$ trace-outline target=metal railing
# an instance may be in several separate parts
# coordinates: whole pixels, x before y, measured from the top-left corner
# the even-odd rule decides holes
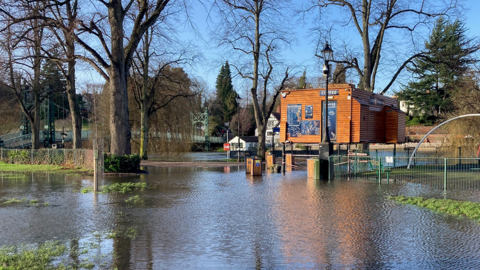
[[[344,178],[373,181],[380,183],[402,182],[417,183],[445,190],[454,188],[469,189],[480,189],[480,158],[453,158],[431,157],[414,157],[411,168],[407,169],[409,157],[378,157],[355,155],[347,156],[331,156],[330,161],[334,163],[334,178]]]
[[[31,140],[32,134],[23,135],[19,132],[14,133],[1,136],[0,138],[3,142],[5,148],[13,149],[20,148],[29,148],[31,145]],[[169,140],[182,140],[183,138],[182,134],[178,133],[165,133],[153,132],[148,135],[153,138],[163,138]],[[187,136],[190,141],[197,143],[205,143],[206,141],[205,136],[195,135]],[[210,143],[222,143],[226,142],[226,139],[222,137],[217,137],[209,136],[208,139]],[[82,130],[82,135],[81,133],[82,140],[88,140],[92,135],[92,130]],[[55,135],[55,142],[62,142],[62,132],[56,130]],[[66,142],[73,141],[73,132],[68,132],[64,140]],[[44,132],[39,132],[39,138],[41,144],[44,140]],[[132,132],[132,137],[139,137],[141,132]]]
[[[7,134],[0,136],[0,140],[4,141],[5,140],[11,139],[16,137],[21,136],[21,132],[17,132],[13,133]]]
[[[8,139],[7,139],[3,141],[4,147],[5,148],[13,149],[22,148],[27,148],[31,146],[32,145],[31,141],[32,137],[32,134],[25,134],[27,135],[22,135]],[[82,130],[81,132],[81,136],[82,140],[87,140],[91,138],[92,132],[91,130]],[[62,136],[60,131],[56,131],[55,134],[55,141],[57,142],[61,142],[62,140]],[[64,142],[73,141],[73,132],[69,132],[65,138]],[[40,132],[39,135],[39,141],[40,143],[44,142],[44,132]]]

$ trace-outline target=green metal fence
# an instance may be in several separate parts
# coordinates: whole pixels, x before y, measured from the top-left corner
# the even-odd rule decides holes
[[[415,157],[409,170],[407,167],[409,157],[375,157],[363,155],[350,155],[348,156],[331,156],[330,160],[334,165],[334,177],[337,179],[346,178],[351,179],[372,181],[380,183],[405,182],[414,183],[418,183],[446,190],[455,188],[474,189],[480,189],[480,158],[452,158],[430,157]]]

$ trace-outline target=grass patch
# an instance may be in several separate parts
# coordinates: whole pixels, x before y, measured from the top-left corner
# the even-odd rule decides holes
[[[108,234],[107,233],[107,238],[111,239],[116,238],[120,238],[133,239],[135,238],[137,234],[137,230],[135,228],[131,227],[125,228],[127,227],[121,227],[119,228],[118,228],[114,231]]]
[[[443,213],[454,216],[459,217],[466,217],[473,220],[480,221],[480,203],[465,201],[461,201],[449,199],[434,199],[432,198],[428,199],[421,197],[392,196],[389,196],[388,198],[402,204],[407,204],[419,206],[437,212]]]
[[[124,183],[116,183],[108,185],[103,186],[102,191],[102,193],[126,193],[131,192],[135,190],[141,190],[143,191],[146,187],[147,189],[147,183],[143,182],[137,183],[128,182]]]
[[[85,169],[72,167],[53,165],[39,165],[17,164],[12,164],[0,162],[0,171],[7,172],[46,172],[53,173],[76,174],[91,174],[92,171]]]
[[[7,204],[20,203],[24,202],[24,200],[16,199],[17,198],[12,198],[12,199],[5,201],[4,204]]]
[[[10,270],[25,269],[63,269],[59,267],[55,267],[51,264],[53,260],[65,253],[66,249],[65,245],[54,242],[50,242],[35,247],[31,246],[12,246],[0,248],[0,269]]]
[[[145,201],[138,196],[140,195],[136,195],[131,197],[124,201],[128,204],[143,204],[144,202]]]
[[[147,183],[143,182],[137,183],[128,182],[124,183],[117,183],[106,185],[100,187],[101,192],[99,193],[129,193],[134,191],[137,190],[143,191],[147,187]],[[93,191],[93,187],[87,187],[89,188],[84,188],[79,191],[82,193],[88,193]]]

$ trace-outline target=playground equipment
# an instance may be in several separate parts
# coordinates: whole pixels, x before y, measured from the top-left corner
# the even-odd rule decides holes
[[[420,141],[415,148],[410,157],[409,160],[407,167],[407,169],[410,169],[411,163],[419,147],[423,142],[433,131],[447,123],[460,118],[471,117],[479,117],[480,115],[480,114],[468,114],[464,115],[458,116],[443,122],[428,132]]]

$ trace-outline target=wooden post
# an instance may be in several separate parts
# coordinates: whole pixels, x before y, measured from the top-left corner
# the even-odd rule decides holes
[[[266,170],[268,171],[272,166],[276,164],[276,159],[274,154],[268,154],[266,160]]]
[[[310,178],[316,179],[317,177],[314,175],[315,171],[315,161],[317,161],[319,160],[314,158],[311,158],[307,159],[307,177]]]
[[[253,158],[249,158],[251,157],[247,158],[246,159],[246,174],[251,174],[252,172],[252,170]]]
[[[286,154],[286,168],[287,166],[286,170],[288,171],[292,171],[293,170],[293,166],[294,160],[293,154]]]
[[[285,171],[286,167],[285,169],[286,161],[286,156],[285,152],[286,148],[285,143],[283,143],[282,156],[282,169],[283,175],[285,175]]]
[[[96,143],[93,144],[95,145],[94,148],[93,152],[94,156],[94,192],[97,192],[98,190],[98,146],[97,148]],[[75,148],[74,151],[76,150]]]
[[[254,158],[252,164],[252,176],[261,176],[262,174],[262,160],[259,158]]]

